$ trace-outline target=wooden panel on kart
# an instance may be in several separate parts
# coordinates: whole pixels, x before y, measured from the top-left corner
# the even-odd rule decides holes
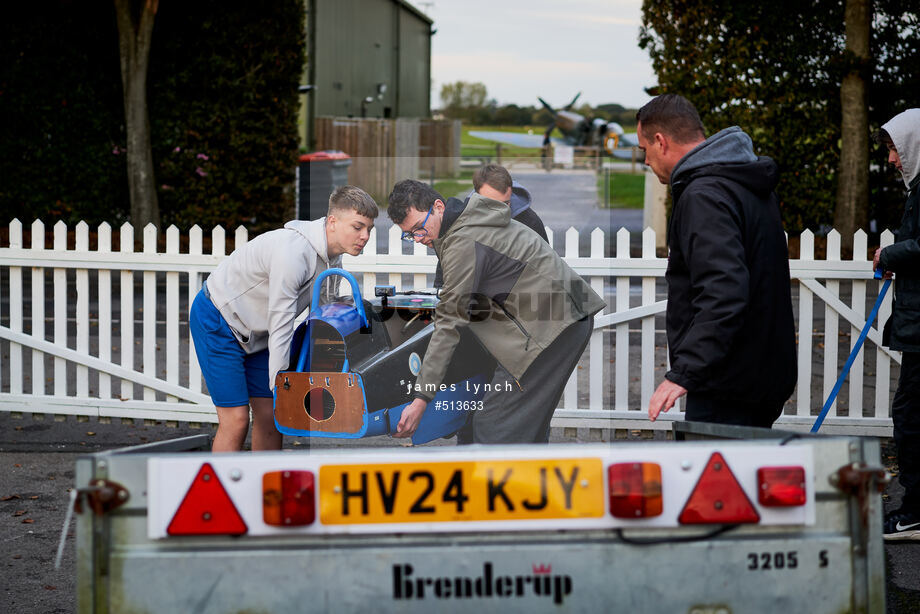
[[[275,417],[279,424],[288,428],[321,432],[354,434],[360,432],[364,421],[364,396],[356,374],[336,372],[281,372],[276,377],[276,390]],[[330,398],[333,405],[330,409]]]

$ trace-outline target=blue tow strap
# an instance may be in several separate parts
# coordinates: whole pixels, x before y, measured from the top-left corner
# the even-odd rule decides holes
[[[830,408],[834,402],[838,394],[843,383],[846,378],[853,363],[862,346],[867,334],[875,320],[884,298],[891,283],[891,279],[886,279],[883,284],[878,297],[865,325],[862,330],[833,389],[824,405],[822,410],[811,429],[811,433],[817,433],[821,426]],[[881,271],[876,271],[875,278],[881,279]]]

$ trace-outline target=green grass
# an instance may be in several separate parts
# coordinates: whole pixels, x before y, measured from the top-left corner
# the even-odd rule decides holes
[[[469,136],[469,131],[513,132],[527,134],[531,132],[538,135],[542,135],[547,127],[531,126],[471,126],[463,125],[461,139],[461,157],[485,157],[496,158],[496,148],[497,142]],[[502,151],[502,157],[539,157],[541,148],[523,148],[501,143]]]
[[[440,179],[436,179],[433,186],[436,191],[446,198],[453,197],[461,193],[465,193],[472,189],[472,182],[473,170],[462,170],[457,178]]]
[[[609,188],[610,200],[608,208],[619,208],[640,209],[644,207],[644,197],[645,177],[644,173],[639,174],[611,173],[609,177]],[[599,201],[604,208],[604,197],[603,174],[597,181]]]

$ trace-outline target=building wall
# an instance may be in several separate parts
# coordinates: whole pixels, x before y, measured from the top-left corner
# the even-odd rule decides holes
[[[313,119],[320,116],[373,117],[427,117],[430,113],[429,100],[430,78],[430,21],[401,0],[313,0],[309,8],[313,13],[310,20],[311,55],[308,59],[310,78],[316,89],[310,94]],[[381,93],[379,87],[382,83],[387,89]],[[363,102],[368,96],[373,100]]]

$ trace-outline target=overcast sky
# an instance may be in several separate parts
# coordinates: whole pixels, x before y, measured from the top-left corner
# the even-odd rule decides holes
[[[489,97],[497,100],[499,104],[538,105],[538,95],[555,107],[564,106],[581,90],[580,104],[619,103],[627,107],[639,107],[651,98],[642,89],[657,84],[648,55],[637,46],[641,16],[641,0],[574,0],[546,2],[538,0],[413,0],[413,4],[432,18],[437,32],[432,38],[432,108],[440,107],[440,90],[443,84],[458,81],[481,82],[486,85]]]

